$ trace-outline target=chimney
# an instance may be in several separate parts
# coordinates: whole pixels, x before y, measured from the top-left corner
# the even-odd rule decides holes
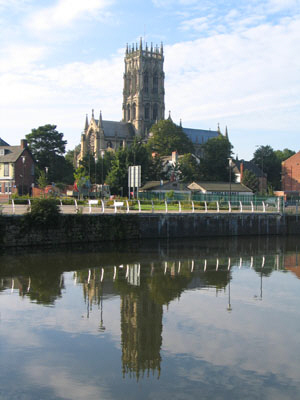
[[[27,140],[25,139],[21,139],[21,148],[23,149],[27,148]]]
[[[178,159],[178,155],[177,151],[173,151],[172,154],[172,161],[173,163],[177,163]]]
[[[240,182],[242,183],[243,176],[243,172],[244,168],[243,162],[241,162],[240,167]]]

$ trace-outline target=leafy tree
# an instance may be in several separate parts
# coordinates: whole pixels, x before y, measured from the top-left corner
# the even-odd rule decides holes
[[[160,156],[156,155],[150,159],[146,180],[152,181],[165,180],[167,179],[167,171],[164,171],[162,160]]]
[[[156,152],[161,156],[166,155],[170,155],[173,151],[177,150],[179,154],[183,154],[193,152],[194,148],[192,143],[180,126],[174,124],[171,120],[167,119],[168,120],[161,120],[152,126],[151,130],[152,136],[149,140],[147,145],[150,152]]]
[[[281,161],[276,154],[272,147],[268,145],[264,146],[261,146],[255,151],[254,156],[252,161],[267,175],[267,180],[271,185],[273,189],[280,189],[281,165]],[[278,154],[281,158],[282,155],[279,152]]]
[[[32,129],[31,133],[26,136],[29,147],[36,161],[37,165],[39,171],[45,171],[45,168],[48,167],[48,181],[63,181],[65,177],[68,166],[64,157],[66,141],[63,138],[63,133],[58,132],[56,129],[56,125],[47,124],[36,129]]]
[[[128,164],[128,153],[127,149],[119,149],[115,154],[115,156],[112,162],[111,168],[106,178],[106,183],[110,186],[111,194],[121,194],[125,193],[126,189],[128,186],[128,170],[127,172]]]
[[[46,185],[47,187],[48,181],[46,175],[46,174],[43,170],[42,172],[41,170],[40,175],[38,179],[38,184],[41,189],[45,189]]]
[[[289,158],[295,154],[296,154],[295,151],[293,151],[289,149],[286,148],[282,150],[276,150],[275,153],[276,156],[279,161],[282,162]]]
[[[179,159],[179,170],[181,174],[181,177],[184,182],[189,182],[196,181],[199,179],[200,173],[199,165],[197,161],[194,156],[190,153],[186,153],[183,157]]]
[[[246,169],[243,174],[242,183],[249,188],[255,193],[257,192],[259,188],[259,184],[258,179],[255,174],[250,171]]]
[[[225,136],[220,135],[220,136],[210,139],[203,145],[202,150],[202,155],[200,165],[200,179],[206,181],[229,181],[228,160],[231,156],[233,147],[229,141]]]

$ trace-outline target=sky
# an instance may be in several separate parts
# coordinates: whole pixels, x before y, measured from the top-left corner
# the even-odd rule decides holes
[[[234,155],[249,160],[259,145],[271,145],[274,150],[288,148],[299,152],[300,118],[300,0],[74,0],[0,0],[0,137],[11,145],[17,145],[32,129],[49,123],[54,124],[68,142],[67,149],[73,149],[80,141],[86,114],[90,116],[93,108],[97,117],[102,109],[103,120],[121,120],[125,44],[138,42],[140,37],[150,44],[164,44],[164,55],[166,117],[170,109],[173,121],[179,124],[180,118],[184,127],[216,130],[219,122],[222,133],[228,126],[229,138],[233,145]]]

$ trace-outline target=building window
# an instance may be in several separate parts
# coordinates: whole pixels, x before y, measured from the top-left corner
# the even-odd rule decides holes
[[[158,117],[158,108],[157,104],[154,104],[153,109],[153,120],[156,121]]]
[[[127,120],[130,121],[130,106],[128,103],[127,108]]]
[[[11,187],[12,187],[10,182],[5,182],[5,193],[11,193]]]
[[[132,117],[134,121],[136,118],[136,104],[134,103],[132,107]]]
[[[4,176],[9,176],[9,164],[8,163],[4,163]]]
[[[150,116],[150,106],[151,105],[147,104],[145,106],[145,120],[149,120]]]
[[[149,88],[149,84],[148,73],[146,72],[144,76],[144,93],[148,93]]]
[[[158,77],[156,73],[153,77],[153,93],[156,94],[158,93]]]

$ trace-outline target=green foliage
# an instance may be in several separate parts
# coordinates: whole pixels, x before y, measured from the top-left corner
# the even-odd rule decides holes
[[[38,182],[38,186],[42,189],[46,189],[44,188],[46,187],[48,183],[47,179],[46,174],[44,171],[40,171],[40,175],[37,181]]]
[[[258,179],[255,174],[250,171],[246,169],[243,174],[242,183],[243,184],[249,188],[255,193],[258,191],[259,187],[259,183]]]
[[[295,154],[296,154],[295,151],[293,151],[289,149],[286,148],[282,150],[276,150],[275,153],[276,156],[279,161],[282,162],[289,158]]]
[[[147,146],[150,152],[154,152],[159,154],[161,156],[166,155],[170,155],[173,151],[177,150],[179,154],[191,153],[194,149],[191,141],[183,131],[181,127],[175,124],[170,120],[161,120],[153,125],[150,132],[154,135],[149,139]]]
[[[160,158],[157,154],[155,156],[151,158],[149,162],[147,175],[146,180],[153,181],[166,180],[167,178],[167,174],[163,169],[163,165],[161,157]]]
[[[199,179],[205,181],[229,181],[229,169],[228,158],[231,157],[233,147],[227,138],[221,135],[220,136],[210,139],[203,145],[202,150],[202,154],[199,171],[200,170]]]
[[[179,170],[181,175],[181,179],[185,182],[189,182],[196,181],[200,178],[200,167],[197,161],[194,156],[190,153],[188,153],[179,159]]]
[[[26,135],[29,147],[36,161],[37,165],[39,171],[45,171],[45,168],[48,167],[48,172],[47,177],[50,182],[60,181],[64,182],[65,180],[70,178],[70,171],[72,171],[73,166],[67,162],[63,155],[65,152],[65,146],[67,142],[63,138],[63,133],[58,132],[56,129],[56,125],[47,124],[36,129],[32,129],[31,133]]]
[[[43,228],[55,227],[57,225],[60,212],[60,210],[55,199],[47,198],[40,198],[42,199],[37,199],[32,203],[31,207],[31,211],[24,215],[26,227],[36,226]]]

